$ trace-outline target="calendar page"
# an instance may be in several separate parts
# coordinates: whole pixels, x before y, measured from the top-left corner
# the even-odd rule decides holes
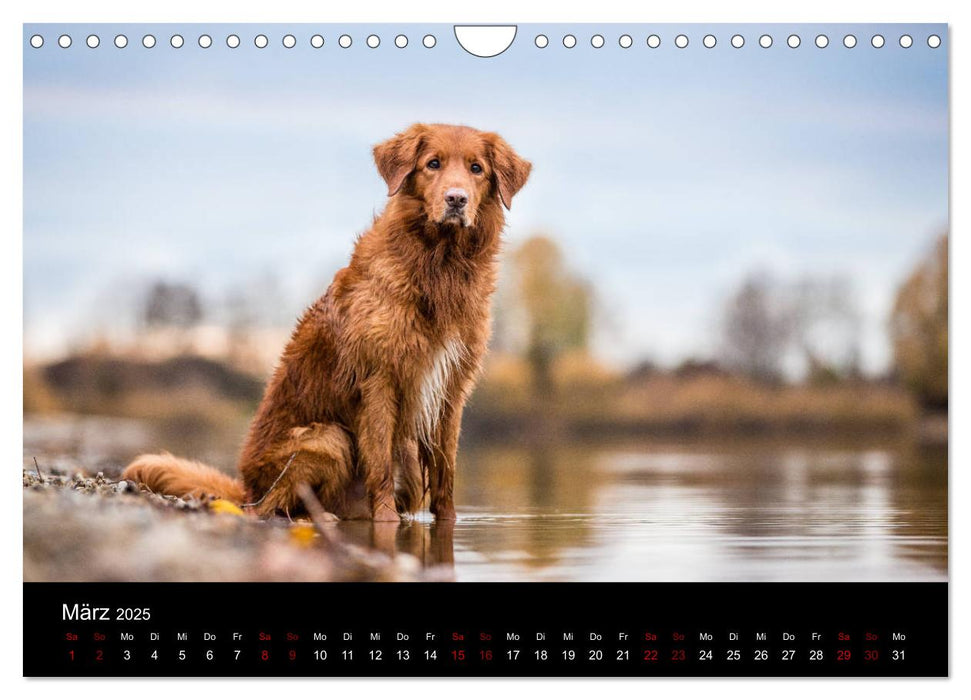
[[[23,528],[24,676],[948,676],[949,32],[944,24],[174,24],[29,24],[23,26]]]

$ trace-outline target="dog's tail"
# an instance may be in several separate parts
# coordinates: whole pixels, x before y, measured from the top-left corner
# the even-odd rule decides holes
[[[122,474],[123,479],[141,483],[154,492],[166,495],[201,498],[210,497],[224,499],[240,506],[245,502],[245,490],[242,482],[202,463],[177,457],[167,453],[161,454],[144,454],[137,457],[128,465]]]

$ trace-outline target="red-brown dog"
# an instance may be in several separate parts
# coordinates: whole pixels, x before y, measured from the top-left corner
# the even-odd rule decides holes
[[[326,293],[305,312],[286,347],[252,424],[238,464],[241,482],[204,465],[168,455],[141,455],[129,465],[122,476],[165,494],[219,497],[250,506],[262,516],[302,511],[301,484],[309,486],[324,507],[339,516],[393,520],[420,507],[427,488],[431,511],[439,519],[454,519],[453,487],[462,410],[478,376],[490,331],[490,297],[495,288],[503,211],[527,180],[531,167],[500,136],[461,126],[416,124],[373,149],[377,168],[389,187],[389,205],[357,242],[349,266],[339,271]]]

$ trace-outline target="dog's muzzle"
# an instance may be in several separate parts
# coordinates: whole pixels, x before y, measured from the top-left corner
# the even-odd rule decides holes
[[[447,209],[443,214],[439,222],[441,224],[450,224],[462,227],[467,227],[471,224],[468,216],[464,210],[453,210]]]
[[[468,224],[468,218],[466,212],[466,207],[469,201],[468,194],[464,189],[458,188],[450,188],[444,193],[445,207],[441,219],[443,223],[452,219],[457,220],[460,224],[464,226]]]

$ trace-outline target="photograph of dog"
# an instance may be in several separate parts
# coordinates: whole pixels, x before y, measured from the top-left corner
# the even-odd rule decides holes
[[[789,48],[778,26],[763,30],[775,41],[767,51],[754,27],[521,25],[509,49],[488,59],[466,52],[449,26],[272,27],[260,49],[249,26],[184,27],[214,43],[90,50],[81,40],[64,50],[49,24],[24,29],[23,404],[24,581],[944,581],[948,575],[949,102],[946,25],[896,26],[914,42]],[[827,36],[860,36],[861,26],[826,26]]]
[[[245,441],[235,479],[207,465],[167,454],[141,454],[124,470],[123,477],[166,495],[220,498],[251,509],[262,516],[292,516],[305,509],[300,493],[301,485],[309,487],[326,510],[341,518],[392,521],[419,508],[426,494],[436,520],[455,520],[453,493],[462,411],[479,374],[490,334],[490,299],[496,287],[498,256],[505,209],[526,182],[532,167],[500,135],[462,126],[416,123],[373,149],[375,163],[388,188],[389,204],[356,243],[349,265],[337,273],[327,292],[303,313],[271,379]]]

